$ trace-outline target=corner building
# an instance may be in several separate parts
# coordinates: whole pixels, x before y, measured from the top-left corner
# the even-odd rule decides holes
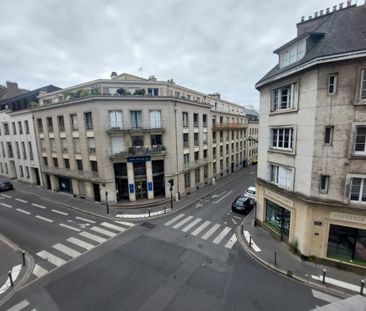
[[[221,100],[219,94],[208,95],[176,85],[173,81],[157,81],[154,76],[146,79],[127,74],[113,75],[111,79],[97,80],[40,96],[40,107],[33,110],[41,163],[41,168],[45,186],[55,191],[63,191],[82,197],[98,201],[118,202],[170,197],[170,193],[168,180],[174,179],[173,194],[177,199],[196,190],[229,173],[241,168],[246,164],[245,151],[246,131],[248,124],[243,107]]]
[[[329,261],[362,267],[366,262],[366,79],[366,44],[364,31],[366,27],[366,6],[351,5],[349,1],[346,7],[334,7],[332,11],[328,9],[315,14],[314,18],[304,19],[297,25],[297,37],[275,51],[279,58],[279,63],[255,85],[260,92],[259,157],[258,165],[257,196],[257,217],[261,224],[280,239],[293,245],[305,256],[313,256]]]

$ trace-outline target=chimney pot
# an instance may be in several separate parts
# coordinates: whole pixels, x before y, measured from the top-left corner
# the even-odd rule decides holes
[[[305,16],[302,16],[301,18],[301,22],[304,22],[305,18]]]
[[[329,14],[330,12],[330,8],[327,8],[326,10],[326,14]]]
[[[351,5],[351,0],[347,0],[347,7],[350,7]]]
[[[312,18],[312,16],[309,16],[308,19],[311,20]]]
[[[343,3],[341,3],[340,2],[339,7],[340,10],[343,9]]]
[[[315,12],[314,14],[314,18],[317,18],[318,16],[318,12]]]
[[[323,10],[320,10],[320,16],[324,15],[323,14]]]
[[[337,9],[337,5],[333,6],[333,11],[334,13]]]

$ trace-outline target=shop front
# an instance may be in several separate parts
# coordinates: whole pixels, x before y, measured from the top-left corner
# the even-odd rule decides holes
[[[273,231],[278,234],[281,240],[288,242],[290,234],[290,228],[291,212],[287,209],[275,203],[268,199],[266,199],[266,215],[265,222],[268,227]]]

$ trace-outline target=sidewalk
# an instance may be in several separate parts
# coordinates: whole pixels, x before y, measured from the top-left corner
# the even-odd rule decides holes
[[[290,251],[287,245],[274,239],[269,232],[258,226],[254,226],[254,214],[252,212],[237,229],[238,240],[246,251],[257,260],[269,268],[280,273],[319,288],[335,295],[343,298],[360,293],[361,280],[366,279],[366,276],[338,269],[337,268],[304,260]],[[325,283],[323,283],[323,270],[326,269]],[[252,242],[250,248],[249,244],[250,240]],[[363,293],[366,294],[366,287]]]
[[[8,298],[14,291],[17,288],[23,284],[29,276],[30,272],[33,268],[33,259],[28,255],[30,254],[25,254],[25,265],[23,265],[23,261],[22,252],[19,248],[6,238],[0,234],[0,302],[2,302]],[[11,286],[11,282],[9,276],[9,272],[11,272],[12,282],[13,280],[13,286]]]
[[[107,213],[105,204],[74,197],[69,194],[61,192],[53,192],[38,186],[31,185],[13,180],[11,181],[13,184],[16,190],[50,202],[60,204],[78,211],[98,217],[101,217],[111,219],[120,219],[139,220],[157,217],[176,212],[188,206],[197,202],[201,199],[217,190],[230,181],[241,178],[246,172],[250,172],[255,170],[257,166],[248,166],[221,179],[216,182],[216,185],[208,185],[184,197],[179,202],[173,201],[173,210],[169,209],[171,205],[170,201],[149,207],[137,207],[132,208],[129,206],[125,208],[109,206],[109,216]]]

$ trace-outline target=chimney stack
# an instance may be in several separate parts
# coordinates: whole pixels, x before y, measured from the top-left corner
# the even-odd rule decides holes
[[[327,8],[326,10],[326,14],[329,14],[330,12],[330,8]]]
[[[340,3],[339,5],[339,9],[342,10],[343,8],[343,3]]]
[[[311,20],[312,18],[312,16],[310,16],[309,15],[308,20]]]
[[[347,7],[350,7],[351,5],[351,0],[347,0]]]
[[[320,10],[320,16],[323,16],[323,10]]]
[[[337,5],[333,6],[333,11],[334,13],[337,9]]]
[[[315,12],[314,14],[314,18],[317,18],[318,16],[318,12]]]
[[[305,16],[302,16],[301,18],[301,22],[304,22],[305,20]],[[366,1],[366,0],[365,0],[365,1]]]

